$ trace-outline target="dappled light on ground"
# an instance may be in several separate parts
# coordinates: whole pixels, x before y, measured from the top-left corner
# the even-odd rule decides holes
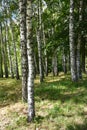
[[[0,79],[0,130],[87,130],[87,78],[85,74],[83,80],[76,83],[71,82],[70,75],[66,75],[66,76],[61,73],[58,77],[54,77],[54,79],[51,75],[47,76],[42,84],[39,83],[39,79],[38,75],[35,81],[35,102],[36,112],[36,116],[33,123],[29,124],[27,122],[27,104],[22,102],[21,99],[21,81],[17,81],[14,79]]]

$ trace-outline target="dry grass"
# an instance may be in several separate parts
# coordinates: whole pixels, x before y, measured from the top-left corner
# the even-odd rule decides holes
[[[78,82],[79,83],[72,83],[69,75],[65,76],[61,73],[58,77],[52,77],[50,74],[46,79],[45,77],[44,83],[40,84],[39,81],[39,77],[36,78],[35,83],[35,102],[36,116],[33,123],[29,124],[27,122],[27,104],[22,102],[21,99],[21,81],[17,81],[14,79],[0,79],[0,130],[87,130],[87,84],[86,77],[85,75],[83,80]]]

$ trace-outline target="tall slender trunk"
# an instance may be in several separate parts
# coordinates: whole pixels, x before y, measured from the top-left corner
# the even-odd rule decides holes
[[[14,74],[13,67],[13,63],[11,53],[11,49],[9,43],[8,44],[8,56],[9,56],[10,68],[11,78],[14,78]]]
[[[40,82],[43,82],[43,70],[42,57],[42,41],[41,43],[42,39],[41,41],[42,35],[42,28],[41,15],[41,0],[38,0],[38,22],[37,35],[38,51],[39,63],[39,68],[40,78]]]
[[[36,59],[36,55],[34,53],[34,60],[35,70],[35,74],[34,72],[36,78],[36,74],[40,74],[39,73],[38,67]]]
[[[3,56],[2,50],[3,52],[2,43],[3,45],[2,34],[2,25],[0,25],[0,39],[1,37],[0,42],[0,63],[1,61],[0,66],[0,77],[3,78],[3,57],[2,54]]]
[[[82,75],[81,66],[81,54],[80,56],[81,51],[82,37],[81,33],[82,31],[81,23],[82,25],[81,21],[82,23],[82,18],[83,4],[83,0],[80,0],[79,3],[79,30],[78,37],[77,50],[77,76],[79,80],[79,78],[82,79]]]
[[[69,51],[67,58],[68,58],[67,63],[68,61],[68,66],[67,70],[70,71],[71,67],[70,62],[70,53]]]
[[[27,3],[27,46],[28,60],[28,122],[31,122],[34,118],[35,114],[35,110],[34,97],[34,59],[33,52],[34,54],[33,50],[34,44],[33,46],[32,37],[32,0],[28,0]]]
[[[85,67],[85,39],[82,35],[82,44],[81,48],[82,58],[82,71],[85,73],[86,72]]]
[[[2,71],[3,70],[2,67],[2,53],[1,42],[1,38],[0,40],[0,78],[4,77],[3,76]]]
[[[81,57],[82,58],[82,70],[84,73],[87,71],[85,70],[86,38],[84,37],[84,34],[82,34],[81,55],[83,56]],[[83,16],[82,21],[84,21],[84,23],[86,23],[85,10],[86,10],[86,0],[83,0],[83,10],[82,10],[82,16]],[[85,27],[83,26],[82,31],[84,31],[85,30]],[[84,24],[83,24],[84,25]]]
[[[74,34],[75,36],[74,31],[74,0],[70,0],[70,13],[69,26],[69,38],[70,50],[70,54],[71,68],[71,75],[72,81],[77,81],[77,75],[76,70],[76,66],[75,53],[75,47]]]
[[[27,34],[26,25],[26,6],[27,2],[26,4],[27,0],[23,1],[25,0],[20,0],[19,4],[20,10],[20,34],[21,48],[21,61],[22,75],[22,97],[23,101],[25,101],[26,103],[27,99],[27,82],[28,70],[28,66],[27,51],[27,41],[26,34],[27,36],[26,32]]]
[[[56,51],[53,55],[52,60],[52,68],[53,76],[57,76],[58,74],[58,59]]]
[[[48,63],[47,52],[45,48],[44,51],[44,57],[45,65],[44,69],[45,67],[45,73],[47,77],[48,75]],[[44,29],[44,24],[42,24],[43,36],[44,49],[45,47],[46,49],[46,42]]]
[[[3,51],[4,55],[4,66],[5,74],[5,78],[8,78],[8,59],[7,46],[7,35],[6,28],[6,24],[4,22],[5,34],[4,43],[3,41],[4,45],[4,53]]]
[[[67,72],[67,61],[66,56],[65,47],[63,50],[63,54],[62,58],[64,59],[62,59],[63,61],[62,65],[63,63],[63,71],[65,75]]]
[[[16,44],[14,39],[14,35],[12,25],[12,20],[10,18],[10,28],[12,41],[14,48],[14,53],[15,63],[15,67],[16,79],[18,80],[20,77],[19,76],[18,63],[17,53],[16,48]]]
[[[14,78],[13,65],[12,57],[11,53],[11,49],[10,46],[11,46],[9,42],[9,37],[7,36],[9,36],[8,32],[9,28],[8,29],[7,20],[6,23],[6,27],[7,39],[7,45],[8,55],[10,66],[11,79],[12,78]]]

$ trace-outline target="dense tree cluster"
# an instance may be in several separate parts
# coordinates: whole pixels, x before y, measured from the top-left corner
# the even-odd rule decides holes
[[[57,0],[21,0],[1,0],[0,3],[0,76],[1,78],[5,76],[7,79],[10,75],[13,79],[15,76],[17,80],[20,78],[19,75],[22,75],[22,97],[23,101],[28,101],[28,121],[32,121],[35,115],[34,96],[34,78],[36,77],[36,73],[40,75],[40,82],[43,82],[45,76],[48,76],[48,73],[52,72],[53,76],[57,76],[60,71],[63,71],[66,75],[67,71],[71,71],[71,79],[75,82],[82,78],[82,72],[86,72],[86,56],[87,44],[86,46],[87,38],[87,0],[75,0],[77,1],[72,0],[68,1],[69,0],[61,0],[63,1]]]

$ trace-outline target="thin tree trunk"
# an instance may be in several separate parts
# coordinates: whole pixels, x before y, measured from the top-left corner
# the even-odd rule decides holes
[[[63,52],[63,57],[62,55],[63,61],[63,71],[65,75],[67,72],[67,62],[65,49],[64,47]]]
[[[68,66],[67,70],[70,71],[70,66],[71,68],[70,61],[70,51],[68,54],[68,58],[67,56],[68,60]]]
[[[6,28],[6,24],[4,24],[5,32],[5,36],[3,44],[4,42],[4,53],[3,51],[4,55],[4,66],[5,74],[5,78],[8,78],[8,59],[7,46],[7,35]]]
[[[34,59],[35,71],[35,78],[37,73],[38,75],[39,73],[37,62],[36,59],[36,55],[34,53]]]
[[[14,48],[14,53],[15,63],[15,67],[16,79],[18,80],[20,77],[19,76],[18,63],[17,53],[16,48],[16,44],[14,38],[13,29],[11,23],[12,25],[11,21],[12,22],[10,18],[10,27],[11,33],[12,41]]]
[[[27,41],[26,37],[27,33],[26,35],[27,31],[26,33],[27,29],[26,31],[26,3],[27,1],[26,0],[24,1],[25,0],[20,0],[19,4],[20,10],[20,34],[21,48],[21,61],[22,75],[22,97],[23,101],[25,101],[26,103],[27,99],[27,82],[28,70],[28,66],[27,51]]]
[[[57,76],[58,74],[58,60],[57,53],[54,53],[52,59],[52,68],[53,76]]]
[[[85,66],[85,55],[86,51],[85,53],[86,49],[86,37],[85,39],[84,34],[82,34],[82,39],[81,50],[82,58],[81,56],[82,60],[82,70],[85,74],[86,73]],[[82,22],[83,20],[85,24],[86,20],[85,14],[86,6],[86,0],[83,0],[83,4],[82,17],[83,15]],[[82,30],[83,31],[86,29],[83,27]]]
[[[8,53],[9,57],[10,67],[11,78],[14,78],[13,65],[12,59],[10,46],[8,42]]]
[[[70,55],[71,69],[71,75],[72,81],[77,81],[77,75],[76,70],[76,66],[75,53],[75,47],[74,43],[75,45],[74,40],[74,34],[75,36],[74,31],[74,0],[70,0],[70,14],[69,27],[69,37],[70,51]]]
[[[81,26],[82,22],[81,24],[82,20],[82,16],[83,8],[83,0],[80,0],[79,5],[79,32],[78,37],[77,50],[77,76],[79,80],[79,78],[82,79],[82,75],[81,66],[81,57],[80,53],[81,51],[82,37],[81,33],[82,29]]]
[[[14,78],[13,65],[11,53],[11,47],[10,49],[11,44],[10,46],[8,35],[9,36],[8,32],[9,28],[8,29],[7,20],[6,23],[6,27],[7,39],[7,45],[8,55],[10,66],[11,79],[12,78]]]
[[[47,77],[48,75],[48,62],[47,53],[46,49],[44,49],[44,55],[45,65],[44,69],[45,67],[45,73]],[[43,31],[43,38],[44,48],[47,48],[46,47],[46,42],[44,29],[44,23],[42,27]]]
[[[85,39],[86,38],[82,37],[82,44],[81,48],[82,54],[82,71],[85,73],[86,72],[85,67]]]
[[[42,57],[42,44],[41,40],[42,36],[42,30],[41,23],[42,25],[41,18],[41,2],[42,1],[38,0],[38,22],[37,35],[38,51],[39,63],[39,68],[40,78],[40,82],[43,82],[43,76],[44,78],[43,74],[43,70]]]
[[[2,54],[1,45],[1,41],[0,43],[0,78],[4,77],[3,76],[2,71],[3,73],[2,69],[3,71],[2,66]]]
[[[34,45],[33,47],[32,36],[32,0],[28,0],[27,3],[27,44],[28,50],[27,48],[28,58],[28,122],[29,122],[33,121],[35,114],[35,110],[34,95],[34,59],[33,52],[34,54],[33,49]]]
[[[3,45],[2,35],[2,25],[0,25],[0,39],[1,37],[0,42],[0,63],[1,61],[0,66],[0,77],[3,78],[3,58],[2,53],[3,55],[2,50],[3,52],[2,43]]]

